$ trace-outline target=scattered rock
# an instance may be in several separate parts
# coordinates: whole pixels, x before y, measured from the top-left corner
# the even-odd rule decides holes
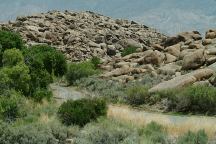
[[[184,55],[182,68],[183,70],[196,69],[203,65],[205,62],[204,50],[203,49],[199,50],[196,50],[196,51],[185,56]]]

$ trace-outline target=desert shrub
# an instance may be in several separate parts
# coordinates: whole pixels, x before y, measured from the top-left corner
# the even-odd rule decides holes
[[[122,51],[121,55],[124,56],[131,54],[136,52],[137,48],[138,47],[136,47],[131,46],[126,48]]]
[[[214,87],[202,86],[192,86],[182,89],[170,90],[164,92],[160,92],[159,95],[163,98],[168,98],[169,102],[168,106],[169,110],[186,113],[190,112],[195,113],[204,113],[212,115],[212,114],[216,114],[216,90]]]
[[[51,124],[53,125],[48,124],[36,123],[32,123],[23,125],[13,126],[1,122],[0,125],[0,138],[1,144],[65,144],[65,141],[68,137],[69,130],[68,128],[57,123]]]
[[[16,120],[16,119],[24,116],[25,114],[24,107],[24,103],[25,99],[20,94],[13,90],[9,90],[11,91],[5,91],[3,96],[2,94],[0,97],[0,115],[1,119],[5,120],[6,121],[12,121]]]
[[[204,130],[201,130],[196,133],[190,131],[182,136],[178,138],[177,143],[178,144],[207,144],[208,142],[208,137],[205,132]]]
[[[93,64],[95,68],[98,68],[98,65],[101,63],[100,58],[94,56],[93,58],[92,56],[91,63]]]
[[[79,79],[87,77],[95,74],[99,72],[98,71],[94,69],[94,65],[90,62],[82,62],[80,63],[73,63],[69,64],[67,73],[66,74],[66,78],[69,84],[73,84],[77,81],[75,80],[79,80]]]
[[[123,98],[125,94],[125,90],[126,88],[124,84],[118,82],[112,81],[106,81],[108,80],[98,78],[93,76],[94,77],[83,78],[75,82],[77,83],[74,84],[78,85],[78,87],[82,89],[84,88],[91,92],[100,97],[103,97],[107,100],[113,103],[116,103],[120,101],[123,101]]]
[[[37,102],[42,102],[43,98],[44,99],[50,100],[52,96],[52,92],[46,89],[37,89],[33,95],[33,99]]]
[[[162,144],[168,144],[167,135],[167,134],[164,128],[160,125],[154,122],[152,122],[149,124],[144,128],[139,131],[140,134],[142,138],[142,141],[147,142],[153,144],[159,143]]]
[[[64,124],[69,125],[74,124],[76,125],[83,126],[88,123],[92,120],[94,120],[98,117],[100,116],[104,116],[106,113],[106,106],[105,101],[104,101],[97,99],[91,99],[93,100],[87,99],[83,99],[79,100],[75,100],[77,101],[70,100],[66,102],[63,103],[60,107],[58,113],[60,119]]]
[[[148,102],[150,97],[150,94],[148,92],[148,88],[145,86],[135,86],[133,87],[128,89],[126,93],[127,96],[125,98],[127,103],[131,105],[135,105],[135,106],[144,104]]]
[[[3,66],[13,66],[17,65],[21,63],[21,64],[24,63],[24,58],[21,51],[18,49],[12,48],[14,49],[9,49],[4,51],[3,55],[3,59],[2,60]]]
[[[105,119],[107,120],[102,119],[97,123],[90,123],[85,126],[78,135],[76,139],[75,137],[75,144],[139,144],[139,137],[138,132],[134,129],[126,125],[127,124],[124,125],[120,123],[113,120]]]
[[[2,30],[0,30],[0,66],[2,66],[2,56],[5,50],[15,48],[22,50],[24,45],[22,40],[20,36],[21,35],[19,35],[16,33],[8,31]]]

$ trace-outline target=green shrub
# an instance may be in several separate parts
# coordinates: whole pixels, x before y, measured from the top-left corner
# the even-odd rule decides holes
[[[178,144],[207,144],[208,142],[208,137],[205,132],[204,130],[201,130],[196,133],[194,133],[190,131],[182,136],[178,138],[177,143]]]
[[[76,139],[75,137],[75,144],[139,144],[139,136],[136,130],[126,125],[124,125],[113,120],[105,119],[106,120],[101,120],[97,123],[90,123],[85,126],[78,135]]]
[[[20,36],[21,35],[19,35],[16,33],[8,31],[2,30],[0,30],[0,66],[2,66],[2,56],[5,50],[14,48],[21,49],[19,50],[23,49],[24,45],[24,44]]]
[[[43,98],[44,99],[50,100],[52,96],[52,92],[47,90],[48,89],[37,89],[33,95],[33,99],[37,102],[42,102]]]
[[[13,66],[24,63],[24,58],[21,51],[18,49],[12,48],[14,49],[9,49],[4,51],[3,55],[3,59],[2,60],[3,66]]]
[[[97,66],[101,63],[100,58],[94,56],[93,58],[92,56],[91,63],[94,65],[95,69],[99,67]]]
[[[204,86],[191,86],[189,87],[181,89],[171,90],[169,90],[164,92],[160,92],[159,95],[163,98],[168,98],[169,102],[168,109],[171,110],[179,112],[188,113],[188,112],[197,113],[202,113],[209,114],[211,115],[216,114],[216,88],[212,87]]]
[[[55,48],[45,45],[38,45],[29,48],[24,51],[25,62],[28,66],[30,70],[31,81],[30,82],[30,93],[29,95],[34,97],[33,94],[37,92],[35,91],[38,89],[47,89],[49,84],[53,82],[53,76],[62,76],[66,73],[67,67],[66,59],[65,58],[63,54],[55,49]]]
[[[9,90],[11,91],[5,91],[4,95],[1,95],[0,98],[0,115],[1,119],[5,120],[6,121],[13,121],[20,117],[23,117],[25,114],[24,109],[23,105],[24,107],[24,101],[25,101],[20,94],[13,90]]]
[[[127,103],[131,105],[135,105],[135,106],[144,104],[148,102],[150,97],[150,94],[148,92],[148,88],[144,86],[134,86],[136,87],[129,88],[126,93],[127,97],[126,95],[126,99],[125,97]]]
[[[137,48],[138,47],[133,47],[131,46],[126,48],[122,51],[121,55],[124,56],[131,54],[136,52]]]
[[[30,69],[35,66],[38,66],[35,68],[40,69],[45,69],[49,74],[53,74],[56,76],[62,76],[66,73],[67,67],[66,59],[62,53],[56,50],[56,48],[51,47],[47,45],[35,45],[37,46],[33,46],[28,49],[24,51],[24,54],[25,60]]]
[[[21,92],[26,95],[28,94],[29,90],[29,86],[30,78],[29,71],[28,67],[24,64],[20,64],[12,67],[3,67],[0,71],[0,76],[3,78],[0,78],[0,83],[1,85],[5,85],[5,88],[10,89],[14,89]]]
[[[142,135],[144,140],[144,141],[148,141],[152,143],[153,144],[159,143],[162,144],[168,144],[167,135],[167,134],[164,128],[160,125],[154,122],[152,122],[145,127],[145,128],[140,131],[140,135]]]
[[[51,124],[33,123],[22,125],[15,126],[11,125],[10,125],[0,122],[0,138],[1,144],[65,144],[67,138],[70,138],[68,134],[69,134],[70,128],[68,128],[62,125],[57,123]]]
[[[59,117],[64,124],[68,125],[75,124],[81,126],[83,126],[88,123],[92,120],[96,120],[95,119],[100,116],[104,116],[106,113],[106,106],[105,101],[102,101],[98,99],[89,100],[91,99],[82,99],[80,100],[75,100],[77,101],[70,100],[66,102],[63,103],[60,107],[58,113]]]
[[[75,80],[79,80],[79,79],[87,77],[95,74],[99,72],[98,71],[94,69],[94,65],[90,62],[82,62],[80,63],[73,63],[69,64],[68,70],[66,74],[66,78],[69,84],[73,84],[77,81]]]

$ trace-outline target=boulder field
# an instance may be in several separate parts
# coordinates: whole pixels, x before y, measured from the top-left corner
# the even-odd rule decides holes
[[[198,31],[184,32],[171,37],[160,33],[153,29],[133,21],[119,19],[115,19],[92,12],[71,12],[67,11],[63,12],[57,11],[49,11],[51,12],[37,14],[32,16],[18,17],[15,21],[2,24],[0,24],[0,29],[8,29],[20,33],[27,45],[44,44],[49,44],[63,52],[69,61],[77,62],[87,60],[95,56],[99,57],[101,60],[100,68],[104,70],[100,77],[106,79],[118,81],[125,83],[132,81],[142,81],[147,75],[155,79],[159,79],[159,83],[154,86],[150,89],[150,92],[154,92],[171,88],[176,88],[194,84],[199,85],[216,85],[215,73],[216,69],[216,30],[208,30],[203,37]],[[130,46],[136,48],[136,52],[122,57],[122,51]]]

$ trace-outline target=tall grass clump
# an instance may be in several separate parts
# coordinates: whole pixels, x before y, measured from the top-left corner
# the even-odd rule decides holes
[[[193,132],[190,131],[182,136],[179,137],[177,141],[177,144],[207,144],[208,142],[208,137],[205,132],[204,130],[199,130],[201,131],[195,132],[197,133]]]
[[[122,51],[121,55],[124,56],[131,54],[136,52],[137,48],[138,47],[130,46],[126,48]]]
[[[170,143],[168,141],[168,135],[165,129],[166,128],[162,128],[164,127],[160,125],[155,122],[151,122],[142,129],[139,130],[139,135],[140,133],[142,143],[155,144],[166,144]]]
[[[150,94],[148,92],[148,88],[145,86],[139,86],[139,85],[128,89],[126,93],[127,96],[125,98],[127,103],[134,106],[138,106],[146,103],[149,102]]]

